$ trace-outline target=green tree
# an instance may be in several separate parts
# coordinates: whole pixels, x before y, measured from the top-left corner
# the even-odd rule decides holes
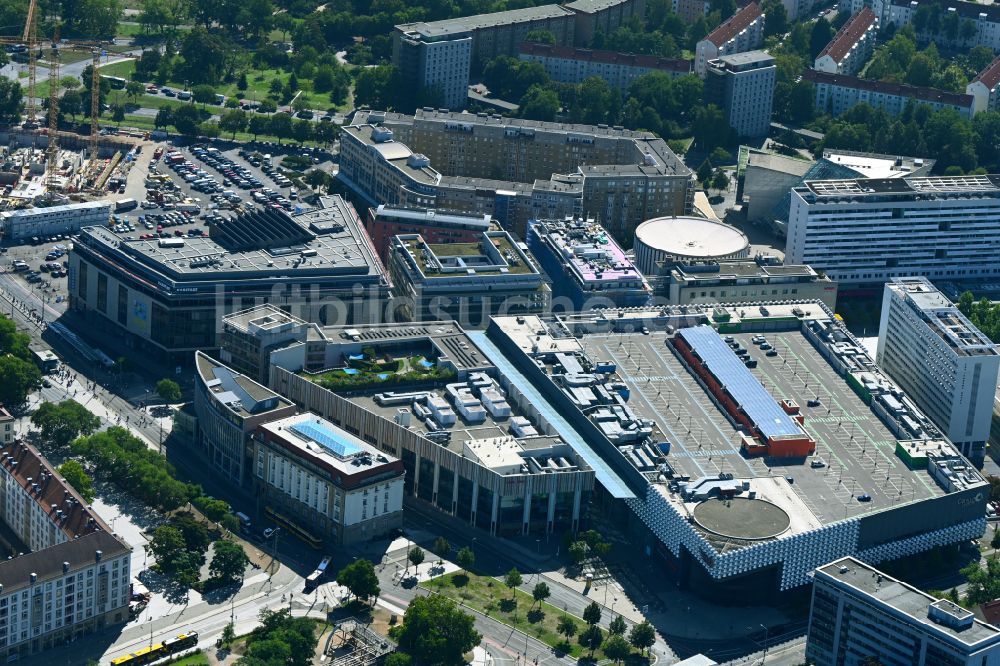
[[[0,351],[26,361],[32,361],[32,353],[29,347],[31,341],[31,337],[25,333],[17,331],[16,323],[0,314]],[[4,80],[0,78],[0,83]]]
[[[69,445],[72,440],[81,435],[90,435],[100,427],[101,422],[99,418],[93,414],[82,405],[72,400],[66,400],[58,403],[46,402],[41,404],[31,417],[32,424],[39,428],[43,439],[60,448]]]
[[[544,88],[538,85],[532,85],[520,100],[520,115],[524,118],[542,121],[554,121],[560,107],[558,95],[554,90]]]
[[[764,11],[766,12],[764,28],[764,33],[765,37],[782,35],[788,30],[788,22],[787,11],[781,0],[770,0],[764,3]]]
[[[154,556],[159,566],[168,571],[175,569],[178,557],[186,551],[186,543],[180,530],[170,525],[161,525],[153,530],[148,545],[149,552]]]
[[[515,599],[515,590],[523,581],[523,577],[516,567],[510,570],[505,576],[504,582],[507,587],[512,590],[512,599]]]
[[[167,378],[165,378],[158,381],[155,387],[156,392],[163,401],[168,403],[180,401],[181,395],[181,390],[177,382]]]
[[[356,597],[365,601],[376,600],[380,593],[379,581],[371,561],[361,558],[344,567],[338,574],[336,579],[339,584],[344,586]]]
[[[831,40],[834,35],[834,31],[831,25],[824,17],[820,17],[813,25],[810,35],[810,59],[815,59],[819,54]]]
[[[577,633],[578,628],[576,622],[568,615],[564,615],[559,618],[556,629],[559,634],[563,636],[568,640]]]
[[[204,557],[211,541],[208,531],[203,522],[196,519],[189,513],[183,513],[172,518],[170,524],[180,531],[184,540],[188,551],[198,554],[200,557]]]
[[[280,143],[281,139],[286,139],[292,136],[292,128],[293,124],[291,114],[280,112],[271,116],[268,123],[268,129],[270,133],[278,138]]]
[[[77,460],[68,460],[58,468],[60,474],[81,496],[87,503],[92,502],[95,496],[91,477],[85,471],[82,465]]]
[[[712,181],[712,187],[720,192],[728,189],[730,181],[724,170],[720,169],[715,172]]]
[[[387,656],[384,662],[384,666],[412,666],[413,659],[410,655],[400,651],[396,651]]]
[[[590,625],[581,633],[578,640],[580,645],[589,649],[591,658],[603,641],[604,635],[600,628],[595,625]]]
[[[184,73],[188,80],[195,84],[204,83],[214,84],[220,81],[225,70],[227,61],[233,54],[234,49],[222,33],[210,32],[201,27],[197,27],[187,33],[182,42],[180,51],[184,64]]]
[[[408,563],[413,565],[416,569],[425,560],[425,553],[420,547],[415,545],[407,552],[407,559]]]
[[[713,104],[696,108],[693,112],[692,133],[697,144],[706,151],[710,151],[716,147],[725,145],[729,142],[731,131],[726,121],[722,110]]]
[[[601,606],[595,601],[586,607],[583,614],[583,618],[586,623],[591,626],[594,626],[600,623],[602,615]]]
[[[254,114],[249,117],[248,126],[248,131],[253,135],[255,140],[261,134],[265,134],[268,132],[269,118],[265,115]]]
[[[215,103],[216,88],[211,85],[206,83],[194,85],[191,91],[192,93],[192,101],[203,105]]]
[[[642,622],[633,626],[629,636],[629,640],[632,646],[640,650],[645,654],[648,649],[654,645],[656,639],[655,630],[651,624],[647,621]]]
[[[475,630],[473,617],[461,611],[453,600],[443,595],[434,595],[427,597],[417,597],[408,606],[401,626],[391,633],[402,650],[410,655],[418,663],[445,666],[457,666],[464,663],[463,655],[481,642],[482,636]]]
[[[242,92],[246,91],[248,88],[248,81],[245,72],[241,71],[237,79],[237,89]]]
[[[631,653],[631,646],[627,640],[620,634],[612,634],[604,644],[602,649],[607,657],[617,664],[625,660]]]
[[[624,636],[628,629],[628,627],[624,619],[621,615],[617,615],[611,622],[608,627],[608,630],[611,635],[618,636]]]
[[[551,591],[548,585],[544,582],[538,582],[534,587],[532,591],[532,595],[534,602],[538,603],[540,608],[542,602],[546,600],[551,595]]]
[[[210,575],[217,580],[230,581],[242,580],[249,559],[244,550],[243,546],[235,542],[223,539],[215,542],[213,549],[213,556],[209,566]]]
[[[39,386],[41,378],[38,368],[32,363],[13,356],[0,356],[0,403],[9,406],[17,406],[24,403],[29,393]]]
[[[435,539],[434,546],[434,551],[442,557],[451,553],[451,545],[446,538],[440,536]]]
[[[468,571],[474,566],[475,560],[474,551],[467,547],[463,547],[458,552],[456,556],[456,562],[463,571]]]
[[[133,81],[135,80],[127,82],[125,90],[126,96],[134,103],[138,101],[139,96],[143,95],[145,91],[145,86],[139,81]]]
[[[73,89],[64,92],[59,103],[59,111],[64,114],[69,114],[75,121],[75,117],[82,112],[82,98],[79,90]]]
[[[154,128],[165,128],[174,123],[172,107],[164,106],[158,109],[154,121]]]
[[[112,116],[112,121],[119,125],[124,121],[125,117],[125,111],[123,106],[119,104],[114,104],[111,106]]]
[[[193,136],[197,135],[201,118],[198,109],[191,105],[184,105],[174,109],[172,113],[172,123],[178,132],[187,136]]]
[[[588,557],[588,547],[584,541],[574,541],[568,547],[567,552],[571,560],[575,564],[580,564]]]
[[[230,109],[220,118],[219,125],[221,130],[231,133],[233,139],[237,132],[241,132],[247,128],[248,122],[247,114],[241,109]]]

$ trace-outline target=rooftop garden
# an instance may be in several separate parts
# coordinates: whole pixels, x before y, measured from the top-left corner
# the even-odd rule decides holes
[[[435,362],[422,355],[413,355],[402,357],[378,356],[374,348],[365,347],[360,354],[348,357],[344,367],[327,370],[319,373],[301,373],[312,381],[330,390],[359,388],[372,386],[449,380],[455,377],[455,371],[441,367]]]
[[[405,244],[416,260],[421,271],[427,274],[427,264],[421,251],[424,246],[431,251],[437,258],[443,262],[450,257],[466,258],[471,257],[483,257],[485,261],[481,264],[473,263],[468,266],[478,271],[495,271],[497,267],[489,256],[484,245],[484,241],[468,243],[454,243],[422,244],[416,241],[409,241]],[[491,238],[504,263],[498,265],[507,268],[509,273],[513,274],[530,272],[531,268],[521,257],[519,253],[506,238],[500,237]],[[505,259],[508,253],[513,256],[516,263],[510,263]],[[448,273],[433,273],[436,277],[448,276]],[[455,276],[465,276],[465,272],[457,272]]]

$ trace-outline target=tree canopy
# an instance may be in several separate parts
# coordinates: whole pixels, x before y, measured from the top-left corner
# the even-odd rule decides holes
[[[58,403],[43,402],[31,416],[31,423],[39,428],[42,438],[58,447],[68,446],[75,438],[81,435],[90,435],[102,425],[100,419],[75,400],[66,400]]]
[[[426,597],[421,596],[414,599],[407,608],[402,625],[391,630],[391,635],[398,643],[400,650],[410,655],[416,664],[423,666],[457,666],[464,663],[463,655],[481,642],[482,636],[475,630],[473,617],[461,611],[453,600],[443,595],[433,595]]]

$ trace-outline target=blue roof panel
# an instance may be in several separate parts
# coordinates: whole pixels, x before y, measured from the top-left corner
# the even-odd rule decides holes
[[[783,436],[804,434],[799,425],[788,415],[744,364],[737,354],[729,347],[715,329],[706,325],[680,329],[677,334],[688,343],[719,383],[723,386],[756,426],[765,439]]]
[[[339,458],[344,458],[361,452],[363,449],[342,434],[337,433],[321,424],[310,422],[301,422],[290,426],[290,429],[307,439],[311,440],[321,445]]]

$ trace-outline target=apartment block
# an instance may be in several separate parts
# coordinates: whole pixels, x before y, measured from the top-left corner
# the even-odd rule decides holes
[[[519,60],[540,63],[553,80],[565,83],[579,83],[590,77],[599,77],[624,96],[635,79],[652,72],[662,72],[672,77],[687,75],[692,72],[692,62],[688,60],[662,58],[654,56],[591,49],[555,46],[539,43],[525,43],[520,46]]]
[[[3,559],[0,563],[0,656],[9,662],[64,644],[69,641],[128,621],[131,584],[130,547],[117,537],[76,491],[62,479],[55,468],[31,445],[15,440],[0,449],[0,516],[5,528]]]
[[[979,666],[996,664],[1000,657],[1000,630],[976,618],[973,612],[944,599],[938,599],[908,584],[896,579],[853,557],[845,557],[815,569],[805,659],[817,666],[836,666],[840,664],[859,664],[870,658],[882,664],[922,666],[950,665],[959,666]]]
[[[389,112],[359,111],[343,132],[339,178],[374,206],[380,204],[444,209],[488,215],[520,238],[525,237],[527,219],[552,216],[559,218],[586,213],[598,219],[619,241],[630,242],[632,231],[644,220],[657,215],[681,214],[691,206],[691,172],[661,139],[649,133],[616,127],[540,122],[485,114],[451,113],[422,108],[413,116]]]
[[[974,98],[974,113],[985,111],[1000,111],[1000,55],[971,81],[966,88],[966,93]]]
[[[1000,276],[993,239],[1000,237],[1000,175],[931,177],[810,181],[791,190],[785,261],[797,264],[807,264],[825,273],[842,285],[878,287],[896,277],[922,275],[932,280],[944,279],[955,280]]]
[[[423,32],[411,29],[397,34],[393,44],[394,52],[393,62],[399,69],[405,81],[414,82],[421,88],[437,88],[440,93],[440,102],[448,108],[463,109],[467,101],[473,39],[469,32],[457,32],[446,37],[437,36],[430,31]]]
[[[991,341],[966,318],[947,297],[923,277],[894,278],[885,288],[881,315],[877,363],[890,374],[961,452],[978,466],[982,466],[989,437],[1000,362],[1000,355]]]
[[[763,30],[766,16],[757,2],[750,2],[696,44],[696,54],[694,68],[695,73],[703,79],[706,75],[709,61],[725,56],[757,49],[763,44]]]
[[[808,68],[803,74],[803,80],[812,82],[815,90],[815,106],[818,112],[828,112],[837,117],[859,103],[865,102],[875,108],[883,109],[892,116],[897,116],[912,102],[928,106],[934,110],[953,109],[962,117],[970,120],[975,113],[975,100],[971,94],[953,93],[931,88],[863,79],[853,76],[822,72]]]
[[[10,443],[13,441],[15,432],[14,429],[14,417],[0,404],[0,444],[5,445]]]
[[[724,56],[708,62],[705,89],[706,103],[713,103],[723,110],[728,124],[739,137],[764,137],[769,133],[776,74],[774,59],[764,51],[750,51]]]
[[[958,0],[949,0],[939,3],[940,11],[947,14],[954,14],[959,17],[960,29],[952,40],[944,31],[939,30],[931,34],[918,34],[919,38],[935,42],[953,48],[970,48],[974,46],[984,46],[1000,52],[1000,5]],[[873,0],[872,6],[882,26],[894,25],[897,29],[912,22],[921,4],[932,4],[932,0]],[[967,22],[971,24],[975,30],[967,31],[961,29],[961,25]]]
[[[873,52],[878,31],[878,19],[870,7],[865,7],[850,18],[815,59],[813,68],[818,71],[833,74],[855,75],[860,71]]]
[[[588,46],[592,43],[596,33],[609,34],[621,26],[626,24],[633,18],[640,20],[644,19],[645,13],[645,0],[572,0],[561,5],[575,13],[574,44],[581,46]]]
[[[532,260],[505,231],[488,231],[480,235],[476,242],[435,244],[427,241],[419,234],[400,235],[393,238],[389,252],[389,269],[393,284],[394,312],[405,320],[420,322],[455,320],[467,329],[485,326],[491,316],[499,314],[538,313],[547,311],[551,292],[541,273]]]

